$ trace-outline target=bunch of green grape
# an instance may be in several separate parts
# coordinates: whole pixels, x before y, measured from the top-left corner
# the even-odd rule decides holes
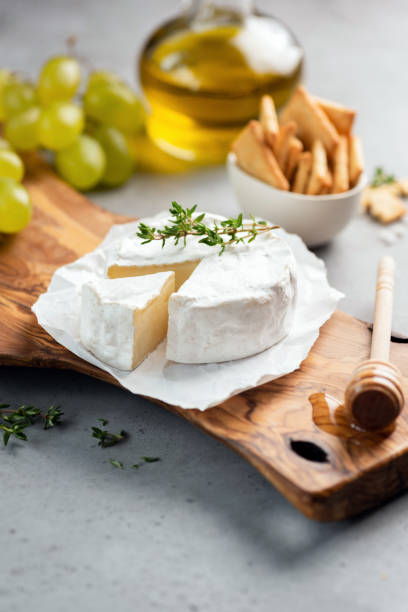
[[[0,137],[0,232],[7,233],[14,233],[23,229],[29,223],[31,216],[31,205],[29,196],[27,190],[20,184],[24,174],[24,165],[21,159],[12,149],[8,142]]]
[[[55,167],[64,180],[79,190],[89,190],[98,185],[113,187],[123,184],[132,174],[134,163],[127,142],[128,137],[140,131],[143,126],[144,116],[142,104],[133,91],[114,73],[107,71],[94,71],[89,76],[83,94],[79,95],[81,83],[81,65],[75,57],[65,55],[51,58],[43,66],[36,84],[21,79],[6,70],[0,70],[0,121],[4,121],[3,132],[6,140],[0,152],[0,231],[19,231],[6,229],[8,223],[2,223],[4,205],[9,211],[9,218],[13,217],[10,204],[3,203],[12,201],[11,191],[15,200],[21,199],[23,187],[19,185],[24,169],[23,165],[19,166],[15,160],[20,158],[11,148],[19,152],[30,151],[40,148],[53,152]],[[23,228],[21,220],[19,229]],[[21,169],[21,177],[17,169]],[[6,160],[12,157],[14,161]]]

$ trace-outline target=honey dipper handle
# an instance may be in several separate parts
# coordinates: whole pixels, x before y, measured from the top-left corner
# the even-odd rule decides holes
[[[393,296],[395,261],[391,256],[383,256],[380,261],[378,268],[377,277],[375,306],[371,352],[371,359],[385,361],[389,361],[389,355],[391,331]]]

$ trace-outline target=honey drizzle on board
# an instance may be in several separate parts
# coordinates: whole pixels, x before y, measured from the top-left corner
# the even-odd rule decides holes
[[[380,432],[369,432],[362,429],[357,425],[349,421],[346,417],[344,410],[344,404],[335,398],[324,392],[318,392],[309,396],[309,401],[312,407],[312,419],[316,426],[323,431],[331,435],[347,440],[352,440],[357,443],[364,442],[365,444],[370,443],[374,445],[379,443],[390,435],[395,428],[395,424]]]

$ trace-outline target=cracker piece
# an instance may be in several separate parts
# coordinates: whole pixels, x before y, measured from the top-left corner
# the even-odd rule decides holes
[[[322,98],[314,97],[315,100],[320,108],[324,112],[340,134],[347,135],[351,132],[356,113],[356,111],[352,109]]]
[[[363,191],[360,203],[363,210],[369,210],[371,203],[379,194],[383,194],[386,199],[389,195],[394,196],[401,196],[401,191],[397,182],[394,182],[381,185],[377,187],[373,187],[369,186],[365,187]]]
[[[368,207],[368,210],[371,215],[382,223],[387,224],[391,223],[403,217],[406,213],[406,208],[402,200],[387,190],[380,188],[373,188],[371,190]]]
[[[248,124],[232,144],[232,150],[236,156],[238,164],[244,171],[267,183],[279,189],[285,190],[289,190],[289,184],[286,178],[283,174],[273,153],[264,140],[264,135],[262,126],[258,121],[252,120]]]
[[[408,179],[401,179],[397,181],[398,186],[400,195],[404,196],[404,197],[408,196]]]
[[[360,206],[363,210],[367,211],[369,209],[371,201],[371,197],[372,193],[376,188],[369,187],[365,187],[362,194],[360,202]]]
[[[281,113],[280,120],[281,125],[290,121],[295,121],[297,125],[297,134],[309,150],[312,146],[315,140],[320,140],[323,144],[328,154],[331,155],[339,141],[339,136],[336,129],[327,116],[322,110],[314,99],[302,86],[298,86],[288,103]]]

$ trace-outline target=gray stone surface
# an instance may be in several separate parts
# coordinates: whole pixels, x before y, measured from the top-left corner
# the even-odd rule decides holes
[[[317,609],[360,612],[406,611],[407,607],[406,553],[408,499],[406,495],[365,516],[337,524],[314,524],[299,514],[248,464],[225,447],[159,407],[113,387],[73,373],[2,368],[0,401],[30,402],[43,407],[55,401],[64,405],[65,424],[53,432],[32,431],[29,444],[12,443],[7,450],[0,448],[1,527],[0,532],[0,610],[58,612],[109,610],[147,612],[155,610],[237,612],[277,610],[299,612]],[[408,15],[405,1],[284,1],[257,3],[289,22],[305,46],[307,58],[307,81],[313,92],[349,103],[359,109],[358,131],[364,139],[368,167],[381,163],[391,170],[406,176],[408,82],[406,78]],[[129,78],[133,78],[136,53],[149,28],[175,11],[176,1],[108,0],[4,0],[0,4],[0,63],[32,74],[48,55],[59,51],[67,34],[78,34],[81,50],[98,66],[116,69]],[[356,220],[334,243],[318,252],[327,262],[331,283],[348,294],[342,307],[358,317],[370,319],[376,260],[384,250],[394,254],[399,262],[394,329],[408,334],[407,296],[407,237],[387,249],[378,238],[378,226],[364,218]],[[94,200],[111,210],[139,215],[160,210],[174,197],[219,212],[237,211],[223,168],[179,176],[137,175],[123,190],[94,195]],[[89,434],[98,417],[109,418],[112,429],[132,432],[129,441],[112,449],[100,449]],[[162,461],[134,470],[128,468],[143,455],[159,455]],[[122,460],[127,469],[120,471],[109,465],[110,456]]]

